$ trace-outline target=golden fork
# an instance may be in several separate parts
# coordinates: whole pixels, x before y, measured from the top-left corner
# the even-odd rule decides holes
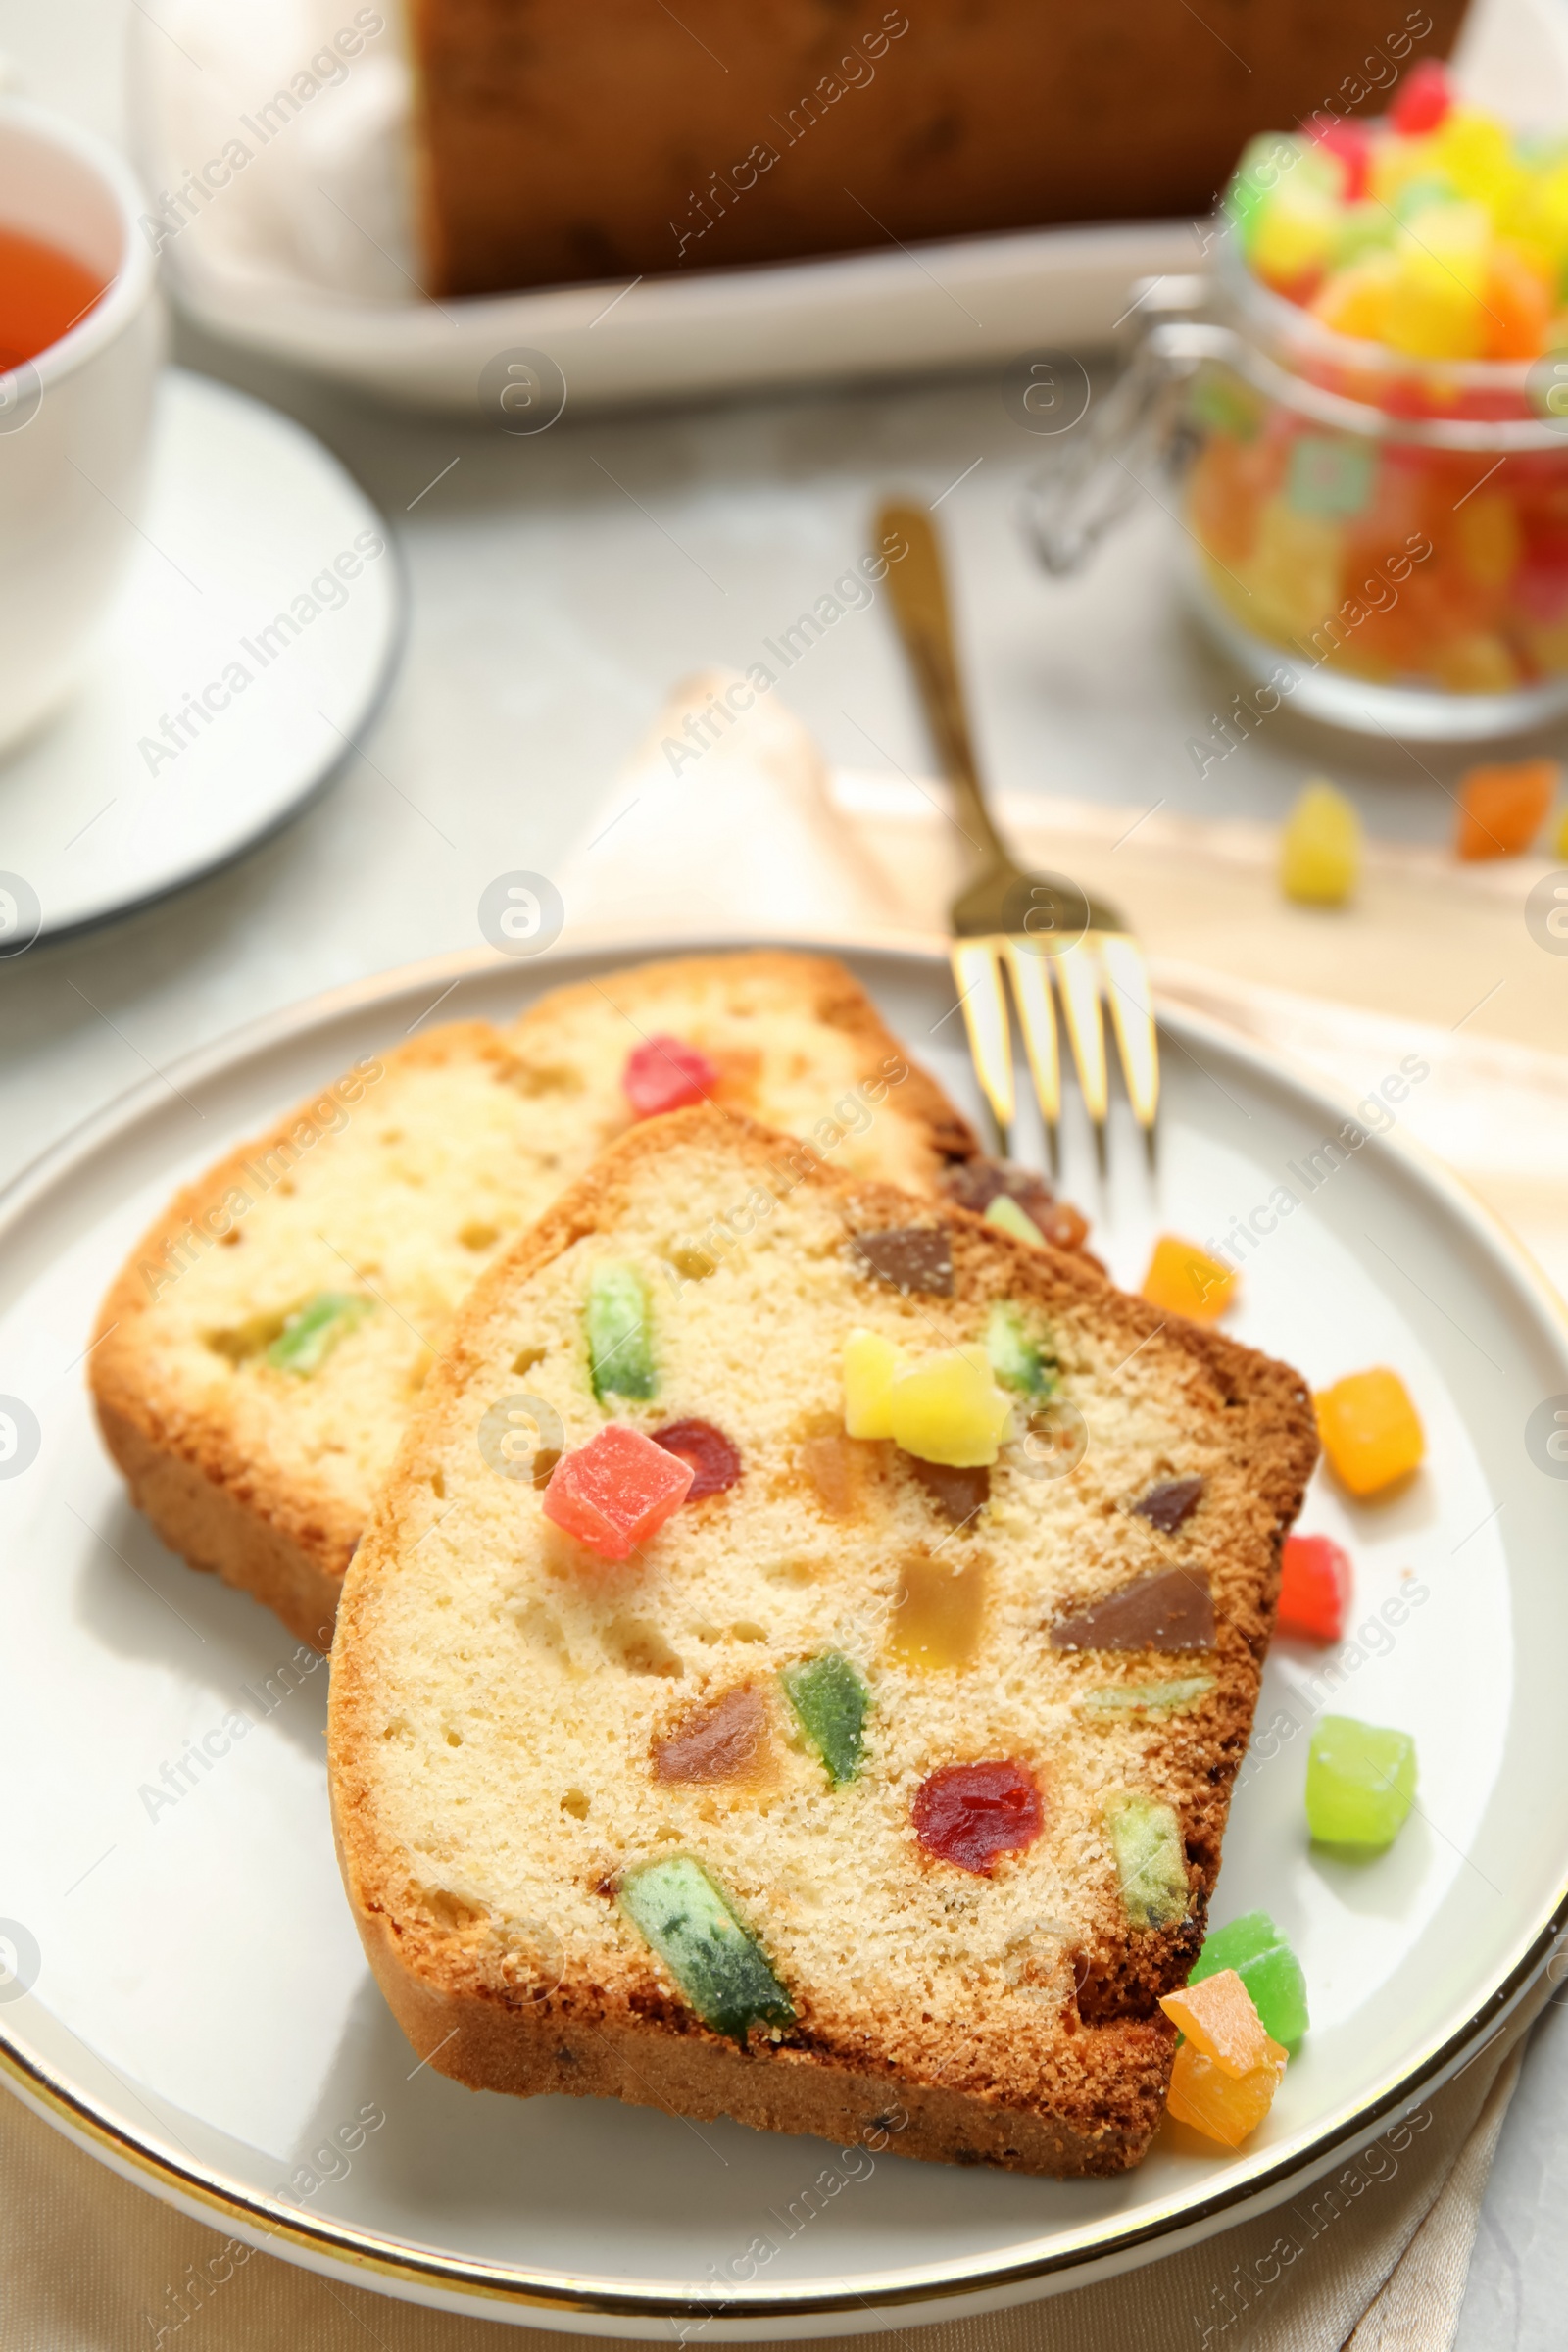
[[[1024,872],[992,822],[971,743],[953,633],[941,547],[928,510],[906,501],[889,501],[876,516],[876,540],[885,549],[902,536],[908,552],[887,570],[893,606],[941,760],[958,803],[960,826],[987,860],[951,906],[952,963],[977,1077],[998,1125],[1004,1151],[1016,1108],[1012,1048],[1004,972],[1007,975],[1055,1173],[1061,1109],[1061,1074],[1053,990],[1058,998],[1081,1094],[1094,1130],[1102,1174],[1105,1172],[1108,1074],[1101,1000],[1107,1002],[1128,1096],[1152,1164],[1160,1075],[1147,963],[1119,911],[1060,875]]]

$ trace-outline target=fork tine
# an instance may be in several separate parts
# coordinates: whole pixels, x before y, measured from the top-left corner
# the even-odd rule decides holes
[[[1090,934],[1083,943],[1059,952],[1052,960],[1083,1101],[1094,1128],[1101,1176],[1107,1172],[1106,1131],[1108,1085],[1103,1031],[1100,1005],[1100,975],[1093,941],[1098,947],[1098,935]]]
[[[972,1061],[981,1086],[1001,1133],[1003,1150],[1014,1115],[1015,1100],[1009,1026],[997,941],[985,938],[954,941],[951,951],[952,967],[964,1016]]]
[[[1098,942],[1106,978],[1109,1005],[1129,1099],[1146,1138],[1152,1165],[1159,1089],[1158,1055],[1148,966],[1138,943],[1127,934],[1102,934]]]
[[[1056,1025],[1047,967],[1047,959],[1014,937],[1007,937],[1003,944],[1039,1107],[1046,1132],[1053,1177],[1059,1168],[1060,1068]]]

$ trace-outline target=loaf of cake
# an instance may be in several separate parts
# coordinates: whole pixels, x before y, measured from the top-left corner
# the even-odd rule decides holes
[[[1344,115],[1380,112],[1410,63],[1446,55],[1462,14],[1460,0],[1394,8],[1362,0],[1229,0],[1221,13],[1156,0],[1110,11],[1043,8],[1036,0],[931,0],[918,10],[827,0],[683,0],[678,11],[637,0],[603,0],[590,10],[560,0],[411,0],[419,220],[427,290],[440,296],[726,267],[1052,223],[1207,214],[1248,137],[1321,109]]]
[[[326,1647],[342,1576],[413,1402],[448,1347],[451,1316],[479,1273],[636,1117],[702,1097],[813,1139],[835,1166],[927,1191],[973,1158],[976,1139],[934,1083],[908,1060],[845,967],[826,957],[763,952],[650,963],[544,996],[507,1032],[474,1021],[438,1028],[361,1065],[184,1190],[132,1252],[103,1306],[88,1370],[101,1428],[139,1506],[174,1551],[266,1600],[299,1639]],[[1083,1222],[1056,1203],[1071,1239]]]
[[[340,1864],[370,1965],[419,2059],[473,2087],[604,2095],[926,2157],[1057,2174],[1111,2174],[1139,2161],[1160,2118],[1175,2037],[1156,2005],[1196,1958],[1271,1628],[1280,1553],[1317,1451],[1310,1398],[1296,1372],[1117,1292],[1081,1257],[1019,1241],[957,1205],[832,1171],[796,1141],[702,1105],[650,1123],[614,1146],[476,1285],[421,1396],[346,1583],[333,1654],[329,1764]],[[717,1217],[736,1239],[718,1258],[699,1239]]]

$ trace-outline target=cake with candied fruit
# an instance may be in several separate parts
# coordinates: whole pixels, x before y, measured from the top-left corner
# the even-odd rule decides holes
[[[478,1282],[420,1398],[345,1586],[333,1653],[329,1752],[334,1819],[346,1888],[372,1969],[419,2058],[477,2088],[602,2095],[850,2142],[880,2132],[902,2154],[1054,2174],[1113,2174],[1139,2161],[1160,2118],[1177,2035],[1159,2007],[1198,1957],[1234,1777],[1248,1740],[1288,1531],[1317,1451],[1310,1396],[1293,1370],[1115,1290],[1084,1256],[1025,1241],[954,1201],[836,1171],[793,1138],[699,1105],[625,1136]],[[721,1256],[692,1242],[718,1216],[740,1237]]]
[[[1031,1210],[1043,1238],[1076,1244],[1085,1222],[1024,1171],[977,1161],[975,1137],[933,1081],[906,1057],[851,973],[832,958],[766,950],[643,963],[545,994],[507,1030],[473,1020],[433,1029],[359,1065],[183,1190],[134,1250],[104,1303],[88,1369],[101,1428],[139,1506],[174,1551],[265,1600],[304,1642],[327,1645],[341,1578],[413,1401],[447,1347],[452,1314],[477,1277],[605,1148],[638,1121],[704,1099],[813,1140],[836,1167],[925,1192],[960,1180]],[[690,1242],[694,1265],[723,1254],[737,1239],[718,1212]]]

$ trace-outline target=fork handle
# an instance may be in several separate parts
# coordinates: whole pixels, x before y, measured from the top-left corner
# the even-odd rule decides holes
[[[946,775],[953,786],[971,828],[983,839],[995,865],[1006,867],[1013,862],[989,814],[972,747],[952,626],[941,547],[928,510],[907,501],[889,501],[880,508],[875,525],[883,553],[888,553],[890,540],[903,539],[907,553],[890,561],[887,578],[894,611]]]

